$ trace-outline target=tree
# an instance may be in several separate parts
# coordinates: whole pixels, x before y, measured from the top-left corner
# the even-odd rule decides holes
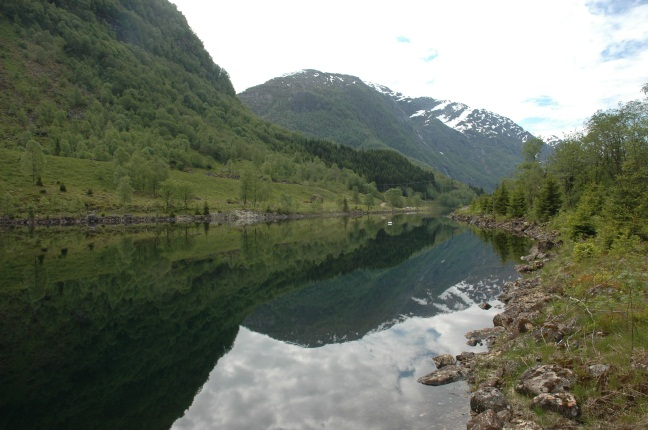
[[[531,138],[524,143],[522,152],[523,154],[523,158],[525,163],[533,163],[539,161],[539,156],[542,149],[544,143],[541,139],[537,138]]]
[[[393,207],[397,207],[400,208],[404,206],[404,202],[402,194],[402,190],[399,188],[392,188],[384,192],[386,201]]]
[[[45,160],[41,145],[31,138],[26,145],[26,150],[21,157],[21,166],[24,173],[32,178],[32,184],[36,183],[36,180],[41,177],[45,166]]]
[[[364,203],[367,207],[367,212],[368,210],[369,212],[374,205],[374,199],[373,195],[369,194],[366,194],[364,198]]]
[[[117,189],[117,193],[120,201],[122,205],[130,203],[132,199],[132,195],[134,190],[131,184],[130,177],[128,176],[122,176],[118,182]]]
[[[239,196],[242,201],[244,206],[246,205],[248,200],[253,200],[256,204],[256,190],[257,186],[254,173],[249,170],[245,170],[240,177]]]
[[[581,187],[586,182],[587,162],[587,156],[580,141],[578,140],[578,136],[572,136],[572,138],[565,140],[554,149],[549,161],[549,168],[551,172],[561,184],[563,192],[566,198],[566,203],[567,207],[572,207],[576,201]]]
[[[548,176],[545,181],[544,185],[539,194],[536,203],[536,215],[541,221],[545,221],[557,214],[562,204],[559,187],[556,181],[552,176]]]
[[[179,181],[177,187],[177,192],[178,198],[182,201],[185,211],[188,207],[188,203],[195,197],[195,192],[192,184],[188,182],[184,181]]]
[[[178,193],[178,186],[177,182],[171,179],[165,179],[160,185],[160,195],[164,201],[165,211],[169,211],[169,207],[173,205],[173,201]]]
[[[510,198],[506,182],[502,182],[502,184],[496,190],[493,197],[494,201],[494,210],[496,215],[506,215],[508,211]]]
[[[527,210],[527,202],[525,193],[523,189],[518,187],[512,192],[510,199],[509,209],[509,214],[513,217],[525,217]]]

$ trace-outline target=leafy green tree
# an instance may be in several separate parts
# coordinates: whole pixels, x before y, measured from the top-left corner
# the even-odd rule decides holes
[[[384,192],[385,199],[392,207],[397,208],[402,208],[404,205],[404,201],[401,188],[392,188]]]
[[[364,203],[367,207],[367,211],[370,211],[371,209],[374,205],[374,196],[371,194],[366,194],[364,198]]]
[[[352,199],[353,203],[358,204],[361,202],[359,190],[357,186],[354,186],[352,190]]]
[[[562,186],[562,190],[565,196],[567,207],[572,207],[576,202],[583,185],[586,181],[586,174],[588,167],[588,162],[587,155],[581,143],[578,139],[580,136],[574,135],[566,139],[555,148],[549,160],[549,170],[555,176]]]
[[[121,204],[123,205],[131,202],[134,190],[131,184],[130,177],[126,175],[127,176],[122,176],[119,180],[117,187],[117,193]]]
[[[163,200],[165,209],[168,213],[169,208],[173,205],[174,200],[178,194],[178,184],[175,180],[167,179],[161,183],[159,193]]]
[[[177,195],[180,200],[183,204],[184,209],[186,210],[190,201],[195,198],[195,191],[192,184],[188,182],[184,181],[177,181]]]
[[[525,163],[534,163],[538,161],[540,156],[541,151],[544,144],[543,140],[534,137],[534,138],[529,139],[524,143],[522,151],[523,157]]]
[[[244,206],[247,205],[248,200],[253,200],[256,204],[256,197],[257,181],[253,172],[249,170],[245,170],[242,174],[240,178],[239,189],[239,196],[242,201]]]
[[[45,160],[41,145],[32,139],[27,142],[25,151],[21,157],[21,166],[24,173],[32,178],[32,184],[36,183],[37,179],[41,177],[46,163]]]

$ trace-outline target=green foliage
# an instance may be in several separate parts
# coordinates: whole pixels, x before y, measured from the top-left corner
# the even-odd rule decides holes
[[[124,205],[131,202],[134,189],[132,188],[130,177],[127,175],[121,177],[117,185],[117,195],[119,196],[119,200],[122,205]]]
[[[525,163],[533,163],[539,161],[539,156],[543,146],[544,142],[539,138],[531,138],[524,143],[522,151],[523,155],[523,159]]]
[[[543,187],[540,191],[537,199],[535,208],[536,210],[536,216],[542,221],[546,221],[557,214],[560,209],[562,202],[559,188],[557,182],[549,175],[545,180]]]
[[[506,215],[509,210],[509,204],[510,196],[506,182],[502,182],[500,186],[495,190],[493,198],[493,203],[495,214],[500,215]]]
[[[21,158],[21,164],[24,174],[31,177],[32,183],[36,184],[37,180],[41,182],[41,176],[43,173],[45,165],[45,160],[41,145],[31,138],[27,143],[23,154]],[[42,182],[41,184],[38,186],[42,186]]]
[[[593,258],[600,255],[600,250],[593,241],[589,241],[581,242],[574,244],[573,257],[578,261],[580,261]]]
[[[193,200],[196,196],[195,192],[194,187],[191,182],[185,181],[177,181],[176,193],[178,198],[183,204],[184,209],[187,209],[190,201]]]
[[[517,186],[513,192],[510,197],[510,203],[508,208],[510,216],[517,218],[526,216],[528,207],[527,206],[527,199],[525,193],[523,189]]]
[[[373,207],[375,203],[374,196],[371,194],[366,194],[364,197],[364,204],[366,205],[367,209],[367,211],[370,211],[372,207]]]
[[[384,194],[386,202],[390,204],[393,208],[400,208],[404,206],[405,201],[403,197],[402,192],[400,188],[392,188],[387,190]]]
[[[251,161],[259,181],[254,202],[269,201],[276,184],[300,183],[305,187],[316,185],[338,193],[341,186],[379,197],[379,191],[394,186],[421,192],[427,198],[426,189],[435,189],[435,174],[429,170],[420,168],[393,151],[357,151],[320,140],[309,139],[257,118],[237,100],[226,72],[215,65],[180,13],[166,1],[92,2],[53,2],[8,0],[1,5],[0,30],[3,41],[3,69],[7,74],[0,97],[0,107],[8,114],[0,116],[1,146],[6,149],[22,149],[39,144],[43,154],[90,160],[114,162],[113,183],[96,185],[89,205],[107,201],[106,192],[121,200],[116,191],[122,177],[129,176],[133,202],[141,201],[144,195],[154,198],[161,193],[161,185],[172,173],[228,163],[227,173],[232,180],[238,177],[237,167]],[[44,173],[37,154],[24,159],[33,183]],[[60,205],[47,200],[38,210],[65,212],[65,204],[77,198],[71,196]],[[69,187],[77,181],[67,179],[73,172],[67,171],[60,177]],[[15,201],[18,211],[25,211],[26,202]],[[164,207],[168,210],[172,203],[166,192]],[[226,187],[231,199],[237,194]]]

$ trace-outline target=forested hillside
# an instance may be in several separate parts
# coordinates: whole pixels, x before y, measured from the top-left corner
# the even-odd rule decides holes
[[[177,8],[165,0],[89,0],[83,1],[7,0],[0,3],[0,35],[2,42],[0,69],[0,145],[7,161],[0,189],[2,215],[20,216],[31,211],[47,213],[53,206],[71,204],[69,187],[71,182],[83,184],[83,178],[68,180],[66,174],[48,175],[48,166],[71,167],[74,163],[47,161],[51,156],[88,160],[88,167],[107,164],[101,177],[87,179],[98,183],[104,200],[110,200],[107,209],[137,201],[142,205],[169,206],[169,199],[162,199],[163,191],[181,201],[181,182],[191,183],[195,178],[178,172],[205,172],[213,181],[212,187],[220,187],[219,178],[238,180],[246,174],[258,189],[266,183],[266,202],[288,193],[274,184],[300,184],[323,187],[337,194],[353,191],[383,199],[382,192],[394,186],[404,195],[417,193],[419,200],[453,190],[454,194],[446,203],[456,204],[471,193],[468,189],[448,180],[439,185],[432,171],[415,166],[394,151],[338,152],[336,144],[310,139],[257,118],[238,101],[227,73],[214,62]],[[194,188],[190,201],[197,197],[247,202],[235,191],[229,195],[199,196]],[[103,209],[90,186],[82,191],[95,200],[84,197],[86,209]],[[17,179],[17,174],[44,188],[38,191]],[[145,196],[159,201],[139,201]],[[50,195],[56,187],[57,199]]]

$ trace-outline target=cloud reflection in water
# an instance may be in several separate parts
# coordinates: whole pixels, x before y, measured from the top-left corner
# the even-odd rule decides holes
[[[489,326],[497,309],[485,311],[474,305],[463,311],[438,315],[430,318],[410,318],[384,331],[370,333],[360,340],[344,343],[330,344],[317,348],[306,348],[278,341],[242,327],[231,351],[220,360],[184,417],[174,423],[173,429],[323,429],[372,429],[417,428],[463,429],[469,418],[467,386],[462,382],[440,387],[429,387],[417,383],[415,379],[435,369],[430,357],[439,354],[481,350],[466,346],[464,334],[471,329]]]

